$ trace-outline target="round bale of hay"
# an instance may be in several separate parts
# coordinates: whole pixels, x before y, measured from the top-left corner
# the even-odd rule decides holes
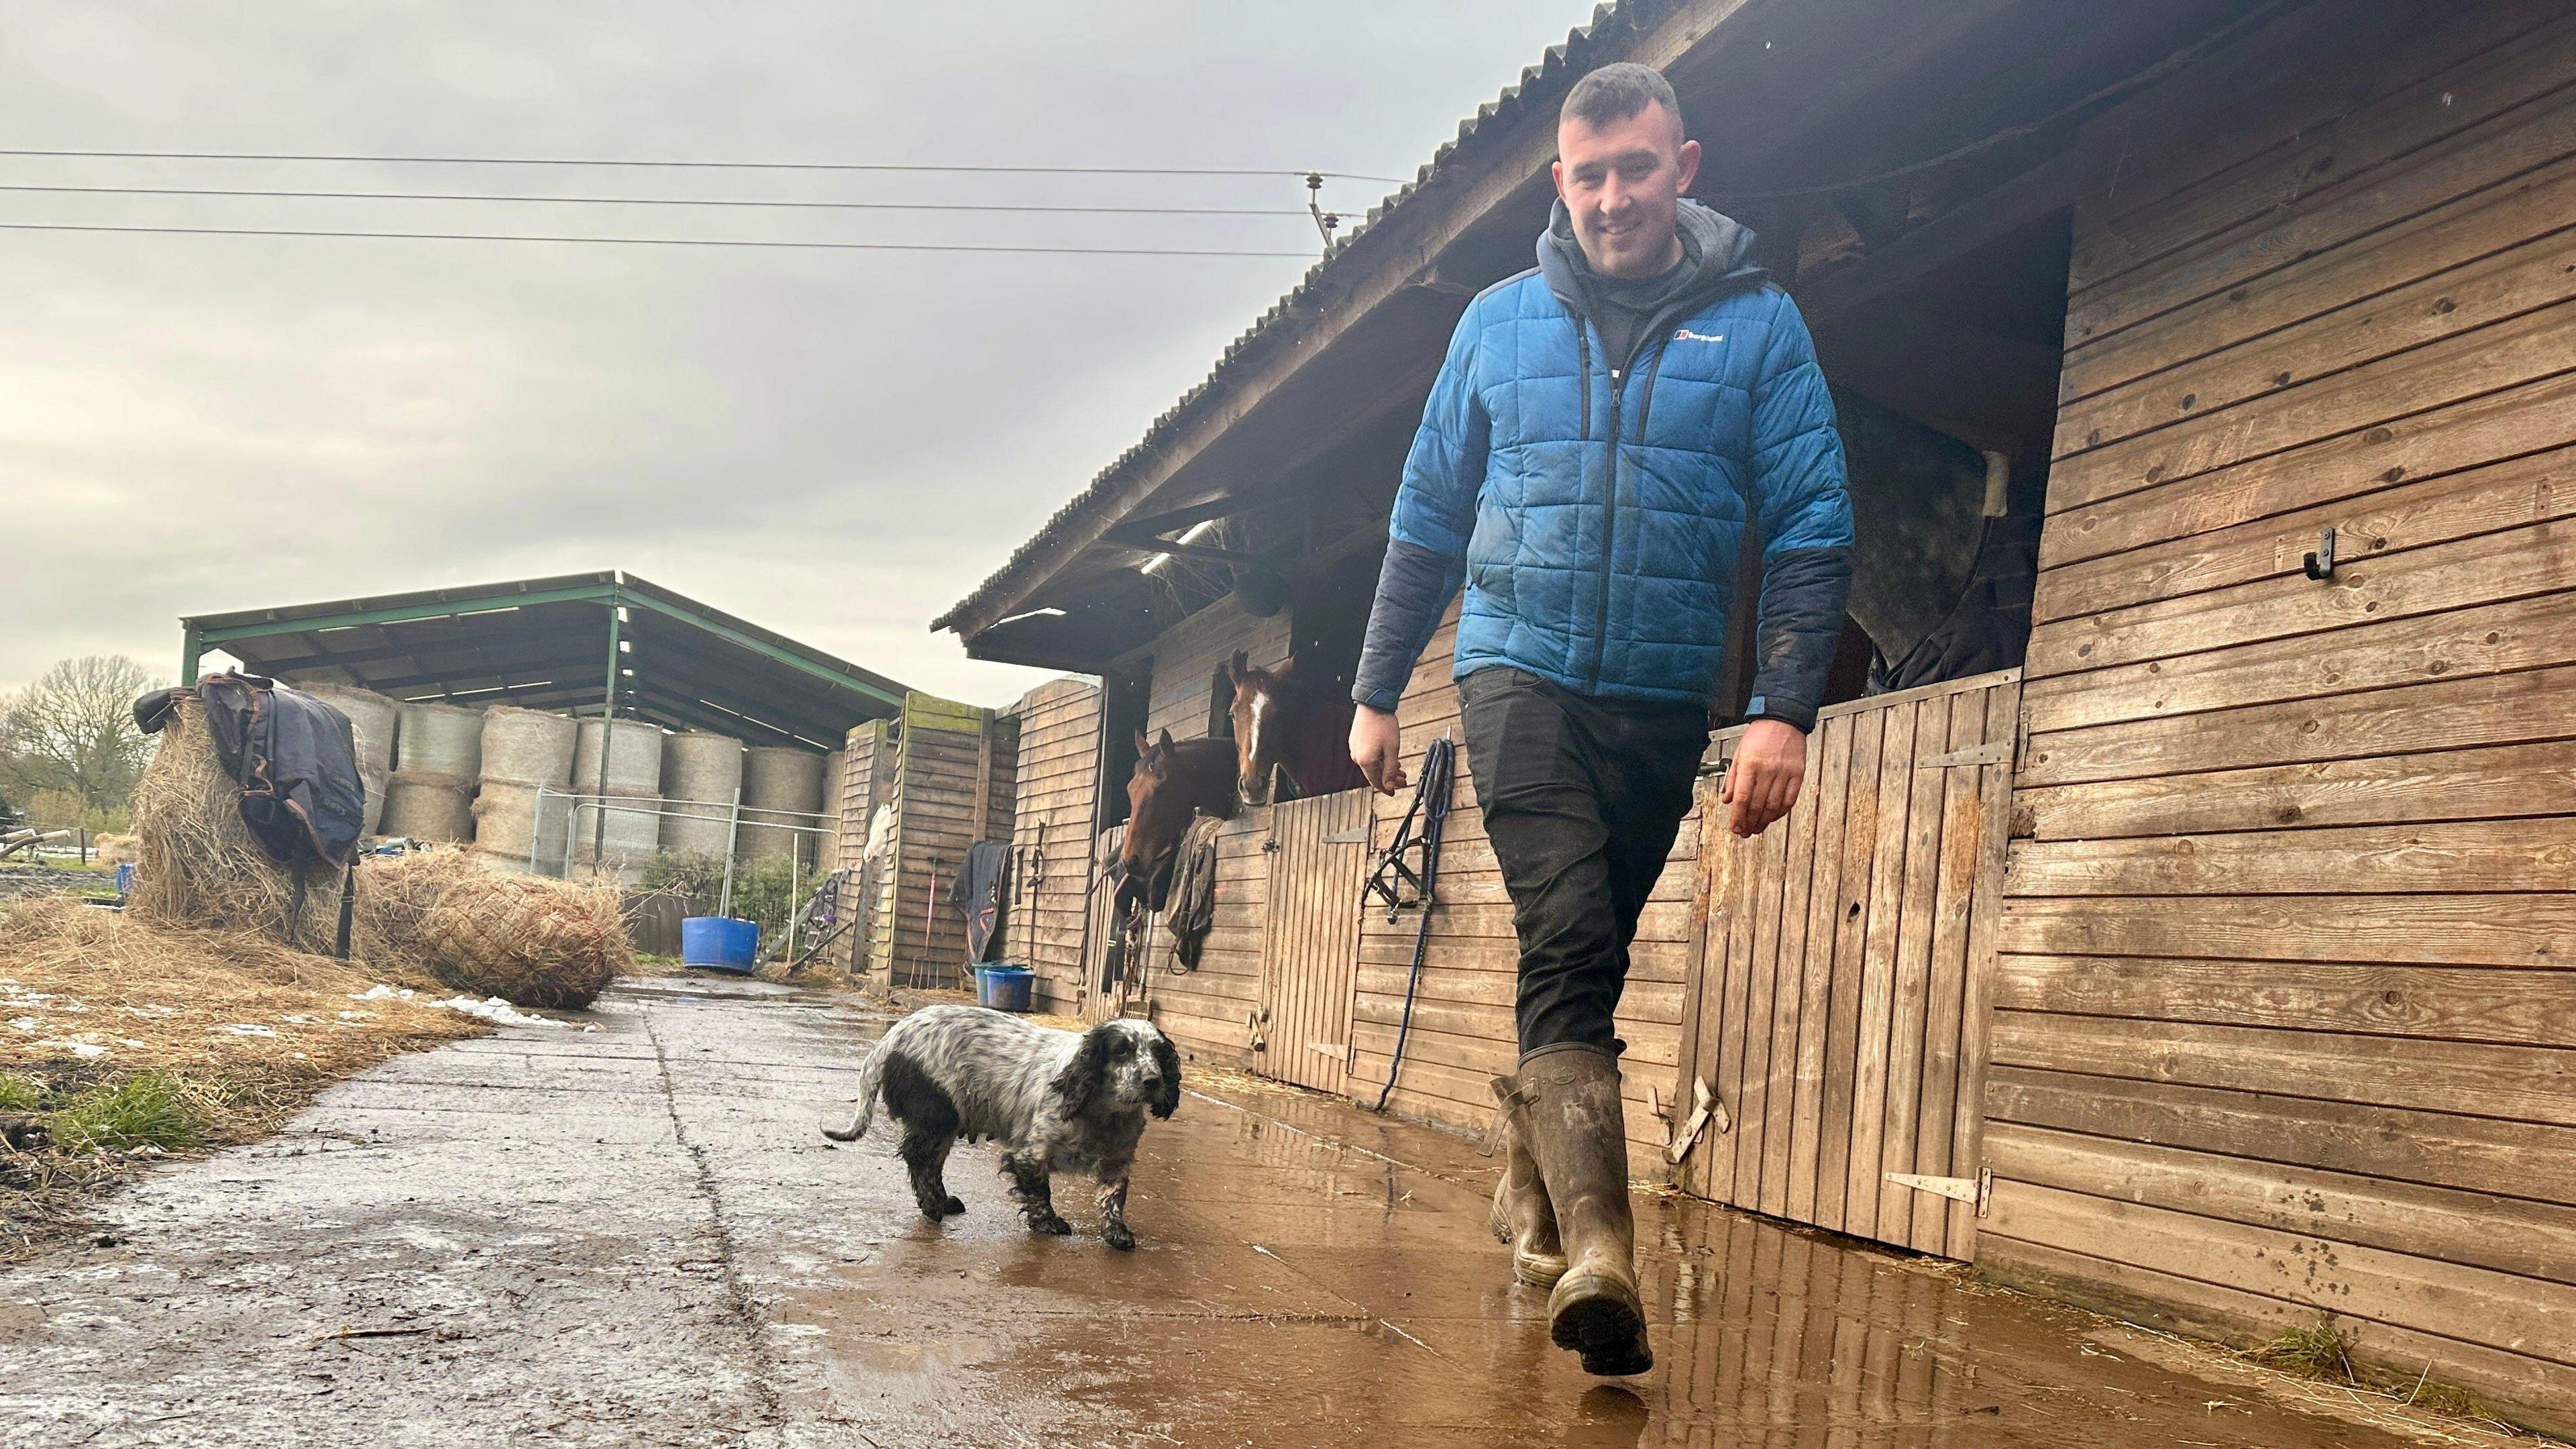
[[[292,870],[275,862],[257,845],[239,816],[239,787],[225,769],[206,724],[203,707],[194,698],[183,698],[160,732],[158,746],[135,788],[132,815],[138,868],[127,908],[141,918],[173,928],[252,930],[297,945],[328,951],[336,938],[342,873],[335,867],[312,861]]]
[[[353,948],[368,960],[425,971],[446,986],[480,996],[500,996],[520,1006],[559,1009],[586,1007],[616,976],[633,967],[632,949],[613,890],[543,877],[500,873],[481,868],[465,850],[438,850],[368,861],[358,872],[358,894],[353,916]]]

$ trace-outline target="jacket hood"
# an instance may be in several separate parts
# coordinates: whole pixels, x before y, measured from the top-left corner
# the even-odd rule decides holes
[[[1764,269],[1747,261],[1756,237],[1751,229],[1705,205],[1683,197],[1678,203],[1676,222],[1684,247],[1683,273],[1664,300],[1666,306],[1694,305],[1764,276]],[[1587,285],[1595,276],[1579,249],[1568,210],[1561,198],[1553,203],[1550,224],[1537,240],[1537,264],[1550,289],[1562,304],[1582,315],[1589,315]]]

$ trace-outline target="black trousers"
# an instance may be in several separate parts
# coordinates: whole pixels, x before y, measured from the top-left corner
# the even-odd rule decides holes
[[[1613,1018],[1625,985],[1636,924],[1692,801],[1696,772],[1708,738],[1705,710],[1697,706],[1639,703],[1589,698],[1522,671],[1499,667],[1480,670],[1461,681],[1463,728],[1485,825],[1511,899],[1520,950],[1516,1016],[1522,1055],[1550,1047],[1583,1046],[1614,1053],[1622,1049]]]

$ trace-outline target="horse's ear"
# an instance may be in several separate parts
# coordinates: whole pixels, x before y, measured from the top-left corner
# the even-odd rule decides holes
[[[1239,689],[1243,684],[1249,669],[1247,651],[1238,649],[1232,655],[1227,666],[1229,680]]]
[[[1137,753],[1141,758],[1152,753],[1153,747],[1143,729],[1137,729],[1134,735],[1134,741]]]
[[[1155,748],[1163,752],[1170,752],[1174,747],[1174,741],[1169,729],[1165,728],[1161,732]]]

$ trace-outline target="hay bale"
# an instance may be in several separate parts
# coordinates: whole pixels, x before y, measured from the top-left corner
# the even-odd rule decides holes
[[[632,969],[633,955],[614,889],[485,869],[467,850],[437,850],[368,861],[360,868],[353,924],[353,951],[369,960],[427,972],[444,985],[481,996],[499,995],[520,1006],[561,1009],[587,1006],[619,973]]]
[[[109,866],[140,861],[139,840],[135,835],[107,833],[94,836],[91,840],[92,859],[99,865]]]
[[[221,763],[199,702],[185,697],[162,730],[153,757],[135,788],[133,816],[139,866],[127,908],[145,920],[176,928],[247,930],[288,942],[328,948],[336,936],[341,880],[339,869],[316,861],[291,869],[276,864],[253,840],[238,814],[239,788]],[[299,872],[304,886],[301,907],[296,904]]]

